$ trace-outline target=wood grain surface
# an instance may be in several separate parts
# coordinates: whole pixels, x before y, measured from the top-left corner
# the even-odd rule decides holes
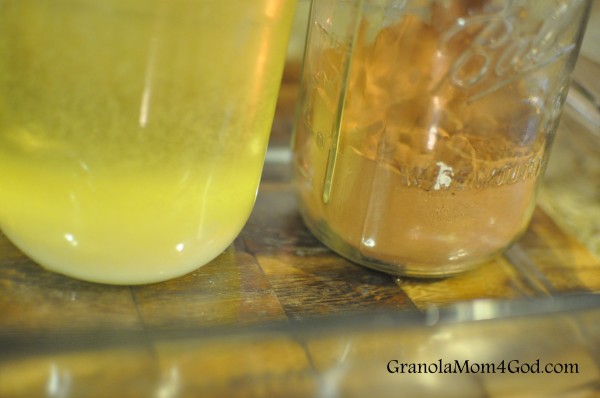
[[[419,358],[419,349],[455,355],[451,348],[469,336],[474,345],[479,339],[519,341],[510,331],[517,330],[529,345],[546,351],[549,359],[579,361],[586,369],[577,377],[544,386],[548,394],[572,387],[583,397],[600,396],[600,318],[597,311],[577,319],[548,319],[533,326],[526,323],[512,330],[493,324],[489,330],[451,328],[415,333],[412,328],[379,332],[377,336],[357,334],[299,337],[275,332],[258,338],[251,335],[169,340],[156,339],[151,336],[181,331],[252,327],[277,323],[318,320],[342,315],[392,311],[412,317],[433,307],[488,298],[513,300],[540,297],[558,297],[579,293],[600,293],[600,258],[538,206],[528,230],[506,253],[470,272],[449,279],[427,280],[394,277],[356,265],[328,250],[310,234],[301,221],[290,182],[289,145],[297,86],[297,66],[290,66],[284,79],[265,168],[254,211],[236,242],[211,263],[181,278],[145,286],[110,286],[79,281],[49,272],[32,262],[0,233],[0,397],[58,396],[102,396],[107,384],[121,396],[334,396],[322,393],[343,378],[339,396],[361,396],[368,386],[376,397],[378,378],[389,375],[379,372],[368,377],[352,377],[360,371],[372,372],[371,363],[382,360],[391,346],[412,358]],[[445,382],[455,383],[456,396],[511,396],[503,378],[470,376],[458,379],[432,378],[429,392],[442,391]],[[401,386],[388,378],[383,385],[409,392],[422,385],[413,379]],[[555,345],[534,339],[535,330],[555,331]],[[355,359],[344,378],[336,372],[340,363],[348,363],[350,357]],[[584,75],[590,76],[600,70],[589,67],[593,61],[586,59]],[[529,384],[533,378],[524,376],[508,384]],[[110,349],[88,347],[91,338],[98,346],[110,341]],[[135,336],[135,344],[127,337],[122,347],[117,344],[122,335]],[[54,391],[49,383],[53,377],[58,380]],[[60,386],[68,385],[68,394],[61,394]]]
[[[50,330],[73,329],[103,329],[115,325],[134,330],[141,328],[176,328],[183,324],[205,326],[252,323],[290,318],[300,319],[340,312],[373,309],[411,309],[481,298],[511,298],[579,292],[600,292],[600,260],[575,238],[561,229],[542,209],[538,208],[526,233],[505,255],[496,258],[477,269],[453,278],[437,280],[400,279],[355,265],[330,251],[312,236],[304,226],[297,211],[296,199],[289,181],[289,163],[283,161],[267,162],[254,211],[241,234],[233,245],[213,262],[183,277],[162,283],[134,287],[102,285],[78,281],[44,270],[26,257],[0,234],[0,309],[0,333],[20,331],[45,333]],[[293,98],[291,86],[284,87],[276,118],[288,120],[293,116]],[[274,143],[270,151],[285,151],[292,124],[280,122],[281,131],[274,130]]]

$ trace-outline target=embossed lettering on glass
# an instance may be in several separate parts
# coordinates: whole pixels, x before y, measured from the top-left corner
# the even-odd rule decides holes
[[[312,9],[294,140],[294,178],[302,215],[309,229],[329,247],[357,263],[394,274],[426,277],[447,276],[471,269],[509,246],[525,231],[535,206],[535,199],[585,27],[590,0],[533,1],[529,0],[438,0],[425,1],[363,0],[315,0]]]

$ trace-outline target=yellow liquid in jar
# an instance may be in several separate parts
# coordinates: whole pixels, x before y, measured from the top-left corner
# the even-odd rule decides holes
[[[248,2],[228,1],[152,1],[88,0],[53,2],[20,0],[6,3],[0,15],[0,229],[32,259],[51,270],[90,281],[121,284],[157,282],[184,274],[214,259],[233,241],[243,226],[253,206],[272,119],[295,2],[270,0]]]

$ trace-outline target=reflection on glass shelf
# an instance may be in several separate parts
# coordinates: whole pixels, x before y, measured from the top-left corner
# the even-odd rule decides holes
[[[600,81],[598,77],[600,73],[600,1],[594,1],[581,50],[573,76],[573,82],[562,117],[550,158],[544,184],[540,193],[539,202],[542,208],[566,231],[576,237],[600,258]]]
[[[574,236],[589,248],[591,252],[600,257],[600,124],[593,123],[596,117],[600,121],[600,111],[591,109],[587,115],[581,112],[581,108],[577,109],[573,107],[586,100],[577,96],[578,92],[572,90],[568,103],[564,110],[550,158],[543,186],[539,198],[540,205],[554,220],[562,228]]]
[[[522,301],[476,301],[443,308],[432,307],[424,312],[393,312],[367,313],[302,322],[280,323],[251,328],[187,329],[169,333],[148,331],[126,335],[115,331],[91,335],[43,336],[33,339],[17,334],[0,338],[0,397],[86,397],[90,396],[149,397],[366,397],[430,396],[441,397],[597,397],[600,391],[600,295],[572,295],[559,298],[533,299]]]

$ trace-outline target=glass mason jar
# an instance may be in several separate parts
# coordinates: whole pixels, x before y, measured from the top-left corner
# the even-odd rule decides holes
[[[134,284],[162,281],[194,270],[220,254],[237,236],[253,208],[276,102],[296,0],[53,0],[5,0],[0,9],[0,229],[18,248],[44,267],[77,278],[103,283]]]
[[[422,277],[441,277],[469,270],[507,247],[525,231],[535,206],[536,194],[574,66],[591,3],[586,0],[313,0],[294,140],[294,178],[302,217],[311,231],[331,249],[360,264],[392,274]]]

